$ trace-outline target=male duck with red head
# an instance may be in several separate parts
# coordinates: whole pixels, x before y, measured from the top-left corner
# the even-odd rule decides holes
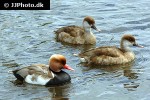
[[[86,16],[83,20],[83,27],[72,25],[73,26],[68,26],[60,28],[56,31],[55,30],[56,35],[56,39],[59,41],[72,44],[95,44],[96,42],[96,38],[92,32],[91,29],[97,30],[98,32],[101,31],[97,29],[95,25],[95,20],[90,16]]]
[[[35,84],[48,86],[61,85],[67,83],[71,81],[71,77],[67,73],[62,70],[62,69],[75,70],[73,69],[69,66],[66,63],[66,59],[63,55],[57,54],[55,54],[51,56],[49,61],[49,65],[41,64],[35,64],[16,70],[12,71],[14,75],[17,79],[17,80],[22,81],[24,81],[30,84]]]

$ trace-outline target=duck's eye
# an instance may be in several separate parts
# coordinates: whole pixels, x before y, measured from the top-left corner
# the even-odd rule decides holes
[[[130,38],[129,37],[128,41],[132,42],[136,41],[134,39]]]
[[[131,41],[133,40],[129,39],[130,42],[133,42]]]

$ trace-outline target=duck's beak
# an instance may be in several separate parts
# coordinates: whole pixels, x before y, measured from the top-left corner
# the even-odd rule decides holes
[[[66,63],[63,68],[65,69],[74,71],[75,70],[68,65]]]
[[[134,43],[133,46],[140,47],[140,48],[144,48],[144,46]]]
[[[99,32],[102,30],[97,29],[97,28],[94,23],[93,25],[92,23],[91,28],[92,28]]]

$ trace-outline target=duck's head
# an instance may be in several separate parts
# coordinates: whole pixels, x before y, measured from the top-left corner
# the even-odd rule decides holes
[[[91,29],[91,28],[98,31],[98,32],[102,31],[98,29],[97,28],[95,25],[95,20],[90,16],[86,16],[83,21],[83,26],[85,30]]]
[[[63,55],[57,54],[55,54],[51,56],[49,62],[49,66],[51,70],[55,72],[60,72],[62,69],[75,70],[66,64],[66,59]]]
[[[142,48],[144,47],[136,43],[136,41],[134,37],[135,36],[129,35],[131,34],[127,34],[123,36],[121,40],[121,47],[124,48],[124,49],[129,47],[130,46],[134,46]]]

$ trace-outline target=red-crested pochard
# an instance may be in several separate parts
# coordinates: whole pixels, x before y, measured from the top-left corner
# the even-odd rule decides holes
[[[95,25],[95,21],[92,17],[88,16],[86,16],[83,21],[83,27],[75,26],[75,25],[63,27],[58,29],[58,30],[55,31],[56,37],[57,40],[63,42],[73,44],[95,44],[96,42],[96,38],[93,33],[92,34],[91,28],[97,30],[98,32],[101,31],[97,29]]]
[[[114,65],[123,64],[133,61],[135,59],[135,55],[134,54],[130,49],[129,47],[132,46],[140,47],[143,48],[143,46],[138,45],[135,40],[135,38],[131,35],[127,34],[123,36],[120,43],[120,48],[118,48],[114,46],[108,46],[100,47],[88,50],[77,55],[78,56],[80,57],[82,63],[83,62],[87,62],[88,64],[105,65]]]
[[[11,71],[17,79],[18,80],[23,82],[24,81],[30,84],[35,84],[49,86],[57,85],[61,85],[67,83],[71,81],[71,77],[66,72],[62,71],[62,69],[75,70],[73,69],[66,64],[66,58],[62,55],[58,54],[55,54],[51,56],[49,61],[49,65],[41,64],[35,64],[19,69],[12,71]]]

